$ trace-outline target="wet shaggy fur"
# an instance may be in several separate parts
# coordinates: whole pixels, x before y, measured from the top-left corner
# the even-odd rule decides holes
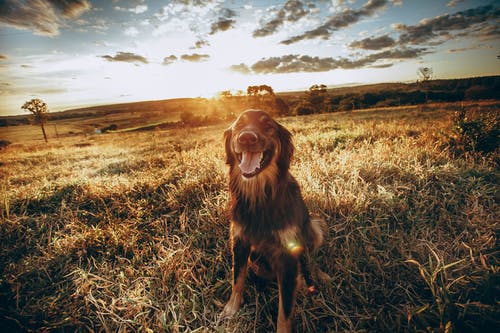
[[[232,316],[239,308],[243,300],[243,290],[248,270],[261,278],[278,280],[279,303],[277,332],[292,332],[293,309],[300,276],[303,276],[309,288],[313,288],[309,264],[310,253],[319,247],[323,240],[324,220],[311,217],[302,197],[299,185],[289,171],[289,167],[294,150],[290,132],[264,112],[259,110],[248,110],[241,114],[224,134],[226,162],[229,166],[229,186],[231,198],[230,213],[231,224],[230,235],[233,264],[232,294],[222,313],[223,317]]]

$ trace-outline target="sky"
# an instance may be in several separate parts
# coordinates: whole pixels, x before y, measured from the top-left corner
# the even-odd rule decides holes
[[[246,90],[247,86],[265,84],[272,86],[275,91],[307,90],[313,83],[335,86],[389,82],[412,82],[418,79],[417,70],[422,67],[432,67],[435,79],[457,78],[500,74],[500,2],[496,0],[327,0],[252,1],[248,0],[177,0],[169,1],[135,0],[0,0],[0,115],[22,114],[21,105],[32,98],[41,98],[47,103],[51,112],[84,106],[181,97],[212,97],[222,90]]]

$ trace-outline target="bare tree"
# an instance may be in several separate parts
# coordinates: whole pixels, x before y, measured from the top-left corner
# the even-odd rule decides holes
[[[29,101],[25,102],[21,108],[33,114],[35,123],[40,124],[46,144],[48,142],[47,137],[44,126],[48,118],[48,107],[46,103],[40,99],[36,98]]]
[[[430,67],[420,67],[417,72],[419,79],[420,82],[426,82],[432,79],[433,75],[433,69]]]
[[[430,67],[419,67],[418,71],[417,72],[419,78],[420,79],[416,81],[424,88],[425,92],[425,103],[428,103],[428,87],[427,83],[432,79],[433,75],[433,69]]]

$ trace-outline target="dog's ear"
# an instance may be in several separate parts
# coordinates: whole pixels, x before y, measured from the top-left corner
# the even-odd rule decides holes
[[[225,163],[229,165],[233,165],[235,162],[235,158],[231,148],[232,128],[231,126],[230,128],[226,129],[224,133],[224,139],[225,147],[226,159]]]
[[[278,125],[278,134],[280,142],[281,147],[280,151],[280,155],[277,162],[280,170],[284,173],[289,169],[290,164],[294,151],[294,147],[291,138],[291,134],[286,128],[279,124]]]

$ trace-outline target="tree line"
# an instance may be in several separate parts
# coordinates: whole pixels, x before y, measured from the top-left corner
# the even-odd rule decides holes
[[[496,76],[447,80],[431,80],[432,70],[424,67],[419,75],[421,79],[414,83],[389,85],[380,88],[364,91],[355,87],[348,92],[343,89],[329,89],[323,84],[314,84],[305,92],[293,94],[275,94],[272,88],[266,85],[248,87],[246,96],[242,92],[233,96],[229,91],[221,92],[222,107],[227,117],[240,111],[242,107],[262,109],[276,115],[302,115],[343,111],[349,111],[357,109],[380,107],[390,107],[422,104],[432,102],[453,102],[469,100],[500,99],[500,76]]]

